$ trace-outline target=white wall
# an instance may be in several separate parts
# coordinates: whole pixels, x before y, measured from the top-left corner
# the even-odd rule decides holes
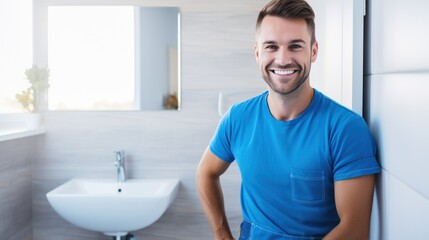
[[[421,0],[370,0],[367,8],[369,12],[367,47],[367,67],[365,80],[367,88],[367,117],[371,129],[377,141],[379,160],[383,168],[383,172],[377,181],[375,217],[373,235],[372,239],[388,240],[417,239],[426,239],[429,234],[428,222],[429,210],[429,175],[427,174],[429,154],[427,150],[429,145],[429,129],[426,125],[429,121],[429,97],[428,93],[429,81],[429,62],[427,61],[429,36],[427,25],[429,21],[429,2]]]

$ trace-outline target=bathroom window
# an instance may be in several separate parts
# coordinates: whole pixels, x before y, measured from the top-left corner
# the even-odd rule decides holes
[[[129,6],[51,6],[48,9],[48,63],[51,75],[51,86],[48,97],[50,110],[104,110],[108,109],[125,110],[134,109],[134,8]]]
[[[32,47],[33,41],[32,32],[32,1],[24,0],[16,0],[12,1],[0,1],[0,87],[0,113],[17,113],[25,111],[21,104],[17,101],[15,95],[28,88],[28,83],[24,74],[25,69],[30,68],[32,64]]]

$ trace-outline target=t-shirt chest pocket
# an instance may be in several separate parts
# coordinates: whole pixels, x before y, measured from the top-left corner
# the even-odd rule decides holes
[[[325,176],[323,171],[311,170],[307,170],[292,168],[290,172],[291,192],[291,199],[296,202],[309,204],[316,203],[320,203],[325,201]]]

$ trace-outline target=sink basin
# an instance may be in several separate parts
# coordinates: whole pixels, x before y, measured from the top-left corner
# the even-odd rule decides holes
[[[179,179],[131,179],[124,182],[120,183],[112,179],[72,179],[47,193],[47,199],[54,210],[62,217],[71,223],[84,229],[101,232],[107,235],[114,236],[124,236],[129,232],[144,228],[150,225],[159,219],[167,209],[177,195],[179,182]]]

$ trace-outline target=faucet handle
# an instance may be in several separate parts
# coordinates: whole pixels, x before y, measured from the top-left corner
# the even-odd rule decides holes
[[[116,166],[119,166],[119,164],[124,162],[124,150],[120,150],[118,151],[114,151],[115,155],[116,153],[116,158],[115,162]]]
[[[113,152],[117,155],[115,156],[122,157],[124,156],[124,150],[117,150],[119,151],[115,151]]]

